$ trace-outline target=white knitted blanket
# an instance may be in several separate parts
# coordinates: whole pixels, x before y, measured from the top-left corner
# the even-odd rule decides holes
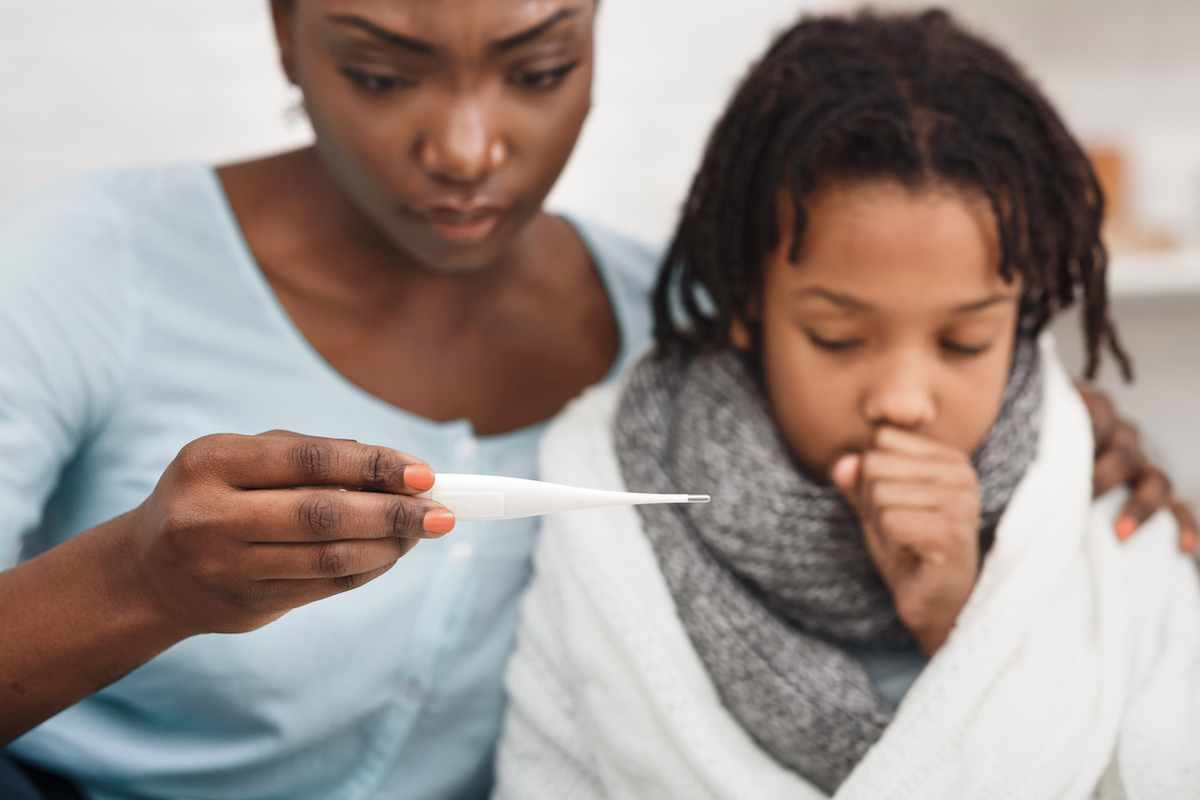
[[[1128,544],[1118,545],[1110,527],[1124,499],[1116,493],[1092,504],[1090,493],[1092,444],[1087,414],[1049,345],[1043,348],[1045,391],[1039,452],[1007,509],[974,593],[950,638],[909,692],[888,729],[841,787],[836,798],[1020,798],[1200,798],[1200,584],[1192,561],[1176,552],[1173,520],[1160,514]],[[682,626],[634,508],[616,507],[547,517],[507,679],[510,703],[497,763],[497,800],[616,798],[758,800],[825,796],[762,752],[723,707]],[[619,389],[596,388],[572,405],[552,427],[543,445],[543,478],[558,483],[624,489],[612,445],[611,424]],[[683,492],[717,492],[720,487],[678,487]]]

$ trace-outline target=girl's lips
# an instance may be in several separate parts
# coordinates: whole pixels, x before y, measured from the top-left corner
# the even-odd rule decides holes
[[[476,243],[487,239],[495,230],[503,220],[507,209],[497,206],[486,206],[476,205],[471,207],[438,206],[414,212],[414,216],[429,225],[439,237],[445,240],[458,243]]]

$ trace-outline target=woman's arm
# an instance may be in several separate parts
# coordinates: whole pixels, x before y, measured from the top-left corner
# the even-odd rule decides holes
[[[1114,525],[1119,539],[1128,539],[1138,527],[1164,506],[1171,511],[1179,525],[1179,547],[1184,553],[1195,554],[1200,547],[1200,528],[1191,509],[1172,494],[1171,484],[1167,476],[1150,461],[1142,449],[1138,432],[1134,425],[1118,416],[1112,403],[1103,392],[1079,388],[1091,417],[1096,445],[1096,458],[1093,476],[1094,494],[1099,496],[1120,485],[1128,484],[1131,488],[1130,498]]]
[[[361,585],[384,573],[421,538],[439,537],[453,527],[453,514],[436,503],[407,496],[431,488],[435,476],[426,464],[396,451],[350,442],[274,432],[252,437],[229,435],[208,436],[188,445],[171,464],[149,498],[139,508],[92,529],[0,575],[0,741],[5,744],[42,721],[109,684],[182,639],[203,632],[248,632],[267,624],[293,608]]]

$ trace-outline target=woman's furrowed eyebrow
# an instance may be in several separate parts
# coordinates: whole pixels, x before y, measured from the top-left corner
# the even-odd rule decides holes
[[[532,26],[525,30],[492,42],[490,48],[497,51],[504,51],[514,49],[539,37],[548,31],[560,22],[569,18],[576,16],[581,12],[579,8],[562,8],[543,21]]]
[[[330,15],[326,18],[331,22],[360,29],[392,45],[406,49],[422,55],[433,55],[436,51],[435,46],[430,43],[382,28],[371,22],[360,17],[349,15]]]

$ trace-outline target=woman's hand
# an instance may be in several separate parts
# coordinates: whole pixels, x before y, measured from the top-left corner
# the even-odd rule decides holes
[[[833,483],[844,493],[860,519],[867,548],[892,598],[901,621],[909,628],[923,653],[930,657],[942,646],[975,585],[980,565],[978,526],[980,510],[977,492],[977,476],[966,455],[947,445],[895,428],[879,428],[871,448],[862,454],[841,457],[830,472]]]
[[[434,502],[409,496],[432,488],[435,475],[424,462],[393,450],[342,440],[316,438],[278,431],[255,436],[221,435],[207,436],[186,446],[168,468],[148,500],[132,514],[132,564],[152,600],[182,634],[249,631],[274,620],[291,609],[361,585],[384,573],[422,538],[438,537],[454,526],[453,513]]]
[[[422,538],[442,535],[454,526],[453,514],[436,503],[409,496],[431,488],[435,476],[425,463],[391,449],[275,431],[257,436],[215,435],[189,443],[170,465],[149,498],[139,508],[91,529],[0,575],[0,673],[0,745],[109,684],[186,637],[203,632],[235,632],[256,629],[300,605],[359,586],[383,573]]]
[[[1137,429],[1130,423],[1118,417],[1113,405],[1107,396],[1100,392],[1079,388],[1092,420],[1096,451],[1093,476],[1094,494],[1098,496],[1118,486],[1128,484],[1131,488],[1130,498],[1115,524],[1116,534],[1122,541],[1130,537],[1140,525],[1161,508],[1166,507],[1173,513],[1179,524],[1179,547],[1184,553],[1195,554],[1200,547],[1200,529],[1192,512],[1185,504],[1173,496],[1170,482],[1163,472],[1150,462],[1142,449]]]

